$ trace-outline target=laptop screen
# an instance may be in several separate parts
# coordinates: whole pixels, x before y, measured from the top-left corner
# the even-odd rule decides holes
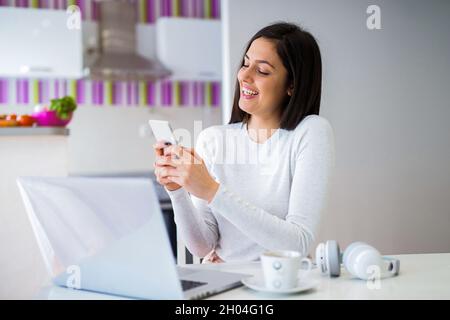
[[[134,178],[18,178],[19,187],[36,237],[49,272],[56,284],[60,285],[134,297],[165,299],[182,299],[182,292],[167,233],[151,179]]]

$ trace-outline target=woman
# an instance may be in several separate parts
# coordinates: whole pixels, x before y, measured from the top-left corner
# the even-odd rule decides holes
[[[297,250],[306,256],[314,240],[320,217],[326,205],[331,171],[334,163],[334,148],[333,131],[328,121],[319,116],[321,92],[321,60],[319,48],[313,36],[296,25],[288,23],[278,23],[263,28],[252,37],[246,49],[238,74],[231,118],[228,125],[214,126],[203,130],[198,138],[195,150],[177,146],[168,146],[159,141],[154,147],[157,157],[155,164],[155,172],[158,182],[168,190],[173,206],[176,224],[190,252],[210,262],[245,260],[257,260],[264,250]]]

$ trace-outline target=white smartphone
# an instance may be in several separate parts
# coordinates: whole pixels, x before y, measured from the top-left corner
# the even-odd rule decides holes
[[[157,142],[158,141],[163,141],[168,142],[173,145],[177,145],[179,143],[178,142],[168,121],[162,120],[149,120],[149,124],[151,127],[154,136]]]

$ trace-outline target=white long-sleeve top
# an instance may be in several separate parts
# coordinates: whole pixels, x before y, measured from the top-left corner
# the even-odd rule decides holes
[[[327,205],[331,174],[334,166],[334,140],[332,127],[325,118],[315,115],[311,115],[304,118],[294,130],[279,129],[263,143],[256,143],[250,138],[247,126],[240,123],[209,127],[201,132],[196,142],[196,151],[203,159],[210,173],[220,185],[215,195],[210,203],[191,195],[182,188],[169,192],[173,207],[176,225],[188,249],[196,256],[203,257],[214,249],[219,257],[225,261],[248,260],[257,260],[264,250],[297,250],[306,255],[314,241],[320,218]]]

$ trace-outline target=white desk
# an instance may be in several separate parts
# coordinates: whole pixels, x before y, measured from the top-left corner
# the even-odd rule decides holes
[[[400,275],[396,277],[382,280],[379,289],[369,289],[366,282],[358,279],[353,279],[343,270],[341,277],[337,278],[328,278],[320,275],[317,268],[312,271],[311,276],[320,280],[317,289],[297,294],[287,295],[280,295],[257,292],[245,287],[237,288],[211,297],[208,299],[237,300],[262,299],[450,299],[450,253],[444,254],[428,254],[398,255],[393,257],[399,258],[401,262]],[[52,287],[42,291],[38,298],[61,299],[118,299],[118,297],[56,287]],[[224,263],[226,264],[202,265],[195,265],[195,267],[208,268],[232,272],[246,273],[255,275],[260,272],[260,263]]]

